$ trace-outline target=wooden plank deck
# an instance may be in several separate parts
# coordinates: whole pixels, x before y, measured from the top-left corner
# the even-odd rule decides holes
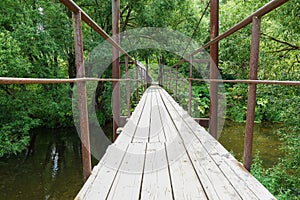
[[[273,195],[265,188],[220,144],[202,127],[197,124],[172,98],[166,91],[157,86],[152,86],[147,89],[119,137],[114,144],[110,145],[101,161],[94,168],[91,175],[75,199],[79,200],[86,199],[90,200],[109,199],[117,200],[152,199],[162,200],[177,199],[210,199],[215,200],[224,199],[257,199],[276,199]]]

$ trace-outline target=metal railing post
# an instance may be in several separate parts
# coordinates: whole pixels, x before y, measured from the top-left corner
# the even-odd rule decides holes
[[[118,81],[114,81],[112,82],[113,92],[112,100],[113,120],[113,140],[115,141],[117,137],[117,136],[116,132],[120,121],[120,82]],[[120,43],[120,35],[119,37],[120,29],[120,0],[112,0],[112,32],[114,41],[119,45]],[[115,79],[120,79],[120,64],[119,49],[113,46],[112,51],[112,78]]]
[[[179,99],[178,98],[178,65],[176,65],[176,73],[175,86],[175,100]]]
[[[245,168],[249,171],[251,170],[252,158],[252,146],[253,142],[254,124],[255,117],[256,95],[256,83],[249,83],[248,86],[248,92],[247,111],[246,128],[245,132],[244,149],[244,164]],[[259,55],[260,35],[260,25],[261,19],[255,16],[253,17],[252,34],[251,50],[250,59],[250,66],[249,79],[252,80],[257,80],[257,76],[259,59]]]
[[[88,110],[87,106],[86,85],[86,81],[79,81],[78,84],[78,104],[79,108],[80,126],[80,132],[82,148],[82,157],[83,169],[84,181],[87,180],[91,173],[91,165],[90,144],[89,131]],[[77,74],[77,78],[85,78],[84,56],[83,51],[82,25],[81,16],[81,12],[76,12],[78,13],[73,13],[75,34],[74,35],[75,45],[76,67]]]
[[[210,122],[209,131],[212,136],[217,139],[218,123],[218,83],[216,82],[210,82]],[[211,9],[210,14],[210,36],[211,40],[212,40],[218,36],[219,28],[219,0],[211,0],[210,5]],[[211,58],[210,67],[210,79],[218,79],[218,43],[217,43],[210,45],[210,60]]]
[[[148,88],[150,84],[149,81],[148,77],[149,73],[149,67],[148,58],[146,58],[146,87]]]
[[[139,80],[139,73],[138,72],[139,68],[138,70],[138,65],[139,64],[135,63],[136,75],[136,99],[138,102],[139,96],[139,82],[138,84]]]
[[[192,102],[192,85],[193,69],[193,56],[190,56],[189,59],[190,66],[189,77],[189,91],[188,106],[188,111],[189,115],[191,115],[192,107],[191,109],[192,105],[191,106]]]
[[[131,114],[130,109],[131,105],[130,107],[130,88],[129,73],[128,57],[129,56],[125,56],[125,66],[126,80],[127,78],[126,83],[126,94],[127,110],[128,116],[129,118]]]
[[[169,68],[169,76],[168,89],[171,90],[171,86],[172,76],[172,70],[173,69]]]

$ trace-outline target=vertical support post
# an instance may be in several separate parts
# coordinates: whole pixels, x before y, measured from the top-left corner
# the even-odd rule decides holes
[[[136,98],[138,102],[139,98],[139,71],[138,73],[139,68],[138,70],[139,67],[137,63],[138,62],[135,62],[136,76]]]
[[[129,74],[128,56],[125,56],[125,63],[126,79],[127,79],[126,82],[126,94],[127,110],[128,116],[129,118],[131,114],[130,111],[130,89]]]
[[[178,97],[178,65],[176,65],[176,73],[175,86],[175,98],[177,101]]]
[[[146,73],[146,69],[143,69],[143,73],[144,83],[144,92],[147,88],[147,82]]]
[[[166,68],[165,72],[167,73],[164,73],[165,81],[164,80],[165,84],[165,89],[169,88],[168,87],[168,81],[169,77],[168,76],[168,72]]]
[[[248,86],[248,94],[247,111],[246,128],[245,132],[244,149],[244,164],[245,168],[249,171],[251,170],[252,158],[252,146],[253,142],[254,124],[255,115],[256,95],[256,84],[254,83],[249,83]],[[250,62],[250,66],[249,79],[252,80],[257,80],[258,66],[259,60],[259,56],[260,34],[260,25],[261,19],[255,16],[254,16],[252,20],[252,38],[251,47]]]
[[[161,84],[163,87],[165,79],[164,68],[164,63],[163,56],[161,56],[161,61],[160,59],[161,67],[162,74],[161,79]]]
[[[172,70],[171,72],[172,68],[169,68],[169,74],[168,85],[168,89],[171,90],[171,84],[172,78],[171,76],[172,72],[171,74]]]
[[[117,136],[116,131],[118,127],[118,125],[120,121],[120,85],[119,81],[114,81],[112,84],[113,89],[112,100],[113,120],[113,140],[116,140]],[[120,0],[112,0],[112,30],[113,38],[117,44],[120,44],[120,35],[119,37],[120,29]],[[120,79],[120,64],[119,51],[117,48],[113,47],[112,52],[112,78],[115,79]]]
[[[190,68],[189,83],[189,92],[188,107],[188,112],[190,116],[191,114],[191,110],[192,110],[191,108],[192,104],[191,106],[192,102],[191,104],[192,100],[192,80],[193,74],[192,76],[193,70],[192,72],[193,64],[193,56],[190,56],[189,58]]]
[[[149,78],[149,65],[148,58],[146,58],[146,85],[147,89],[150,85],[149,81],[150,83]]]
[[[218,83],[216,82],[210,82],[210,124],[209,129],[210,133],[213,137],[217,139],[218,123]],[[211,0],[210,3],[210,36],[211,40],[218,36],[219,28],[219,0]],[[218,43],[216,43],[212,45],[210,47],[210,79],[218,79]]]
[[[80,114],[80,133],[82,145],[82,157],[83,169],[84,181],[87,180],[91,173],[91,166],[90,143],[89,132],[88,111],[87,107],[86,86],[86,82],[81,80],[78,84],[78,102]],[[75,45],[76,67],[77,74],[77,78],[84,78],[85,76],[84,58],[83,51],[82,25],[81,16],[81,12],[73,13],[75,34],[74,35]]]
[[[163,79],[164,75],[163,70],[163,58],[161,55],[159,62],[159,85],[163,87]]]

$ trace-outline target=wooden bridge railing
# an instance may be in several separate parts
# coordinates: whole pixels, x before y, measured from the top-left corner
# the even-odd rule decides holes
[[[259,55],[260,35],[260,26],[262,17],[287,2],[289,0],[274,0],[268,3],[235,25],[231,28],[220,35],[218,35],[218,22],[219,18],[218,14],[219,10],[218,6],[220,2],[217,0],[210,0],[211,12],[211,19],[210,23],[211,37],[210,41],[186,57],[181,59],[177,63],[170,67],[172,69],[176,69],[175,94],[175,99],[178,94],[178,69],[179,65],[185,62],[190,62],[190,77],[188,78],[189,84],[189,91],[188,110],[191,114],[192,88],[192,81],[201,81],[210,83],[210,133],[217,139],[217,129],[218,123],[217,119],[218,109],[218,83],[248,83],[248,93],[246,125],[244,143],[244,165],[246,169],[250,171],[252,160],[252,150],[254,127],[254,123],[256,100],[256,84],[268,84],[291,85],[295,86],[300,85],[300,81],[288,81],[266,80],[257,80]],[[252,22],[252,37],[250,59],[250,63],[249,80],[222,80],[218,79],[218,43],[222,40],[242,29]],[[208,48],[210,48],[210,79],[196,79],[192,77],[193,63],[193,56],[203,51]],[[166,78],[166,80],[170,81],[171,77]],[[170,84],[171,83],[166,83],[165,87]]]

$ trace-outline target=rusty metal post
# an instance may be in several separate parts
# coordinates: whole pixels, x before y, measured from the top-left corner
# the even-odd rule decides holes
[[[176,73],[175,86],[175,100],[179,99],[178,98],[178,65],[176,65]]]
[[[172,72],[171,74],[172,71],[171,70],[173,69],[169,68],[169,76],[168,89],[171,90],[171,86],[172,76],[171,78]]]
[[[190,56],[189,60],[190,64],[190,68],[189,81],[189,92],[188,107],[188,111],[189,115],[191,115],[192,105],[192,80],[193,74],[192,76],[193,70],[192,71],[193,65],[193,56]]]
[[[166,68],[164,71],[164,75],[165,89],[169,88],[168,87],[168,72]]]
[[[112,84],[113,89],[112,100],[113,120],[113,140],[116,140],[117,136],[116,131],[118,127],[118,125],[120,121],[120,85],[119,81],[114,81]],[[120,35],[119,37],[120,29],[120,0],[112,0],[112,30],[113,38],[118,45],[120,44]],[[112,78],[115,79],[119,79],[120,77],[120,64],[119,51],[117,48],[113,47],[112,52]]]
[[[165,79],[164,76],[165,76],[164,73],[164,60],[162,55],[160,59],[161,69],[161,75],[162,73],[161,78],[161,84],[163,87]]]
[[[149,62],[147,57],[146,60],[146,85],[147,83],[146,87],[148,88],[150,86],[149,73]]]
[[[147,88],[147,82],[146,73],[146,69],[143,69],[143,73],[144,83],[144,92]]]
[[[218,123],[218,83],[216,82],[210,82],[210,124],[209,129],[210,133],[213,137],[217,139]],[[211,0],[210,3],[210,36],[211,40],[218,36],[219,28],[219,0]],[[210,46],[210,60],[211,58],[210,67],[210,79],[218,79],[218,43],[216,43]]]
[[[159,85],[160,86],[162,86],[162,69],[161,58],[158,65],[159,71],[158,79]]]
[[[136,99],[138,102],[139,98],[139,71],[138,73],[139,68],[138,70],[139,67],[137,63],[135,63],[136,75]]]
[[[82,145],[82,157],[83,169],[84,181],[87,180],[91,173],[91,166],[90,143],[89,133],[88,110],[87,106],[86,87],[86,81],[82,81],[78,83],[78,100],[80,120],[80,133]],[[83,49],[82,27],[81,16],[81,12],[76,12],[78,13],[73,13],[75,34],[74,33],[75,45],[76,67],[77,74],[77,78],[84,78],[85,76],[84,58]]]
[[[255,116],[256,94],[256,84],[254,83],[249,83],[248,88],[248,94],[247,111],[246,128],[245,132],[244,149],[244,164],[245,168],[249,171],[251,170],[252,158],[252,146],[253,142],[254,124]],[[260,33],[260,25],[261,19],[255,16],[253,17],[252,34],[251,50],[250,59],[250,66],[249,79],[252,80],[257,80],[258,67],[259,59],[259,55]]]
[[[130,88],[129,73],[128,57],[129,56],[125,56],[125,66],[126,80],[127,78],[126,83],[126,94],[127,110],[128,116],[129,118],[131,114],[130,111]]]

